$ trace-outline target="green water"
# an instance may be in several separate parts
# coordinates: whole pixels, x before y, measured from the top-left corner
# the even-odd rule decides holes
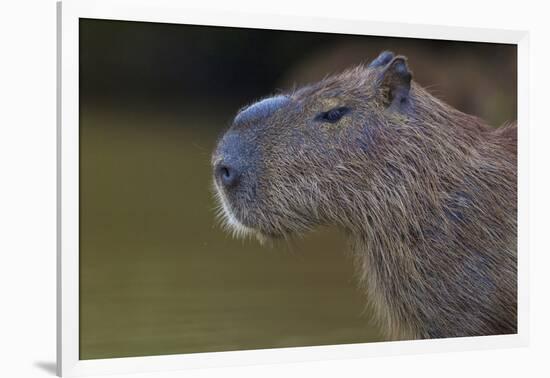
[[[254,241],[234,240],[220,229],[215,219],[211,188],[210,155],[220,128],[211,124],[223,125],[223,118],[210,115],[195,119],[144,112],[109,111],[83,108],[81,112],[80,293],[80,359],[87,359],[284,347],[368,342],[382,340],[366,306],[367,300],[357,287],[352,262],[344,239],[332,230],[321,230],[289,245],[263,247]]]

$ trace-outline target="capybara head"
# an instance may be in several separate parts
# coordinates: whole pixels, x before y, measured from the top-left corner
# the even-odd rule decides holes
[[[369,292],[376,316],[391,339],[486,335],[516,332],[516,124],[494,130],[477,118],[463,113],[442,102],[413,82],[405,58],[384,52],[368,66],[360,66],[289,93],[264,99],[241,110],[219,143],[213,156],[214,180],[222,217],[236,234],[254,235],[260,239],[285,237],[322,225],[335,225],[346,233],[356,257],[361,280]]]
[[[229,129],[220,140],[212,158],[216,194],[220,203],[220,212],[227,225],[237,234],[253,234],[260,239],[283,237],[308,230],[318,225],[335,225],[349,228],[358,222],[365,224],[370,216],[365,198],[379,196],[374,187],[393,190],[412,174],[419,174],[415,161],[418,155],[441,150],[441,146],[431,147],[429,140],[436,144],[447,138],[423,137],[432,131],[430,127],[412,125],[419,117],[436,119],[441,112],[437,107],[438,101],[412,82],[406,59],[389,52],[384,52],[367,66],[360,66],[289,93],[266,98],[240,110]],[[423,166],[422,171],[430,171],[430,166]]]

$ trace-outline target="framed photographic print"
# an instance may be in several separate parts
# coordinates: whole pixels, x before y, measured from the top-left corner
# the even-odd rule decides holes
[[[377,23],[184,9],[177,1],[58,2],[58,374],[63,376],[172,370],[191,368],[518,346],[527,343],[526,231],[527,32]]]

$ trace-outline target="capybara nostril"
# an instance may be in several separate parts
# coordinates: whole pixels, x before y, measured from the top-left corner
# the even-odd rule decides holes
[[[217,179],[225,188],[229,188],[234,186],[237,184],[240,174],[238,170],[222,162],[221,162],[216,165],[215,170],[215,174]]]

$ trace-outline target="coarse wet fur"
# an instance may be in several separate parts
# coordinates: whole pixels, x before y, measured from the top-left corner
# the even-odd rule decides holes
[[[320,225],[335,225],[348,236],[355,257],[361,283],[389,340],[509,334],[517,333],[517,148],[516,125],[512,123],[493,130],[478,118],[462,113],[434,97],[413,81],[406,59],[389,52],[384,52],[368,66],[360,66],[286,94],[268,98],[242,109],[219,142],[213,156],[215,191],[220,204],[220,213],[227,226],[238,236],[254,235],[260,240],[286,238],[306,232]]]

